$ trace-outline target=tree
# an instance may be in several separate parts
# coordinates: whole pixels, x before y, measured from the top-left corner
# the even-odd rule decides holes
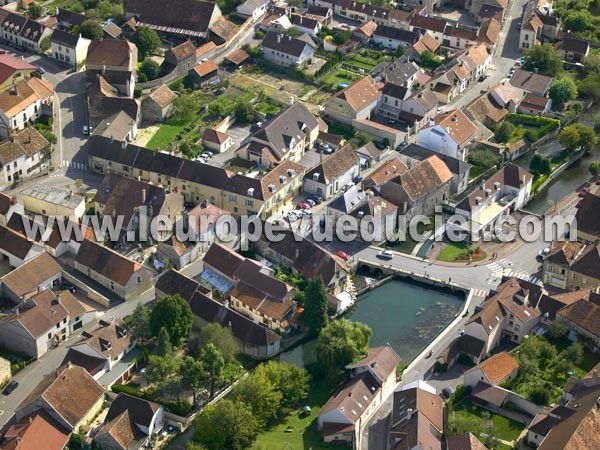
[[[554,320],[548,327],[548,338],[554,341],[559,341],[564,339],[567,337],[569,330],[568,326],[561,322]]]
[[[133,34],[130,39],[137,47],[138,51],[138,57],[140,61],[145,60],[147,56],[149,56],[155,53],[161,45],[161,41],[156,31],[146,26],[139,26]]]
[[[150,316],[150,328],[153,335],[157,336],[161,328],[166,328],[171,340],[172,344],[178,346],[188,337],[192,329],[193,317],[191,309],[188,302],[183,299],[179,294],[174,294],[176,295],[163,297],[162,299],[158,300]]]
[[[304,311],[302,315],[302,321],[311,331],[314,335],[318,335],[323,328],[327,325],[328,321],[327,311],[328,303],[323,281],[321,277],[310,279],[304,293],[304,299],[303,303]]]
[[[51,47],[51,36],[45,36],[40,43],[40,48],[42,51],[43,52],[47,52]]]
[[[248,124],[254,121],[254,111],[251,104],[240,101],[236,103],[234,112],[237,122],[241,124]]]
[[[543,386],[535,386],[529,394],[529,399],[534,403],[541,406],[545,406],[549,404],[550,398],[550,391]]]
[[[173,354],[173,351],[168,332],[166,328],[162,327],[159,332],[155,349],[154,353],[159,356],[168,356]]]
[[[567,78],[563,77],[563,78],[554,79],[551,83],[549,89],[549,96],[556,104],[561,105],[576,98],[578,93],[575,83],[571,78]]]
[[[552,168],[550,159],[546,158],[542,158],[540,162],[539,170],[539,174],[544,175],[548,175],[552,172]]]
[[[188,355],[183,361],[181,365],[182,379],[183,383],[192,390],[193,398],[193,406],[197,406],[197,396],[198,392],[204,385],[207,379],[207,375],[202,362]]]
[[[145,58],[140,68],[140,73],[142,73],[146,76],[147,80],[152,80],[158,78],[160,71],[160,67],[158,63],[154,60],[150,58]]]
[[[100,40],[103,36],[103,31],[102,27],[96,20],[88,19],[82,23],[79,30],[81,34],[84,38],[95,40]]]
[[[211,343],[204,347],[201,351],[199,359],[203,366],[207,374],[210,385],[210,397],[213,398],[216,383],[220,380],[225,364],[224,358],[214,344]]]
[[[38,3],[35,2],[31,4],[30,5],[27,11],[27,15],[34,20],[40,18],[44,12],[43,7]]]
[[[495,137],[498,142],[507,143],[514,134],[515,130],[515,126],[509,121],[505,120],[498,128],[495,134]]]
[[[238,348],[232,332],[230,328],[221,326],[219,323],[210,323],[201,328],[199,340],[201,348],[205,347],[210,344],[213,344],[220,352],[226,362],[230,362],[233,361],[235,356],[238,352]]]
[[[317,340],[317,354],[319,367],[322,368],[327,376],[333,379],[337,377],[346,365],[365,355],[367,351],[372,332],[370,328],[366,325],[358,322],[353,322],[346,319],[341,319],[329,323],[326,327],[322,329]]]
[[[236,387],[233,393],[233,398],[248,405],[252,411],[257,420],[259,427],[263,429],[276,418],[278,417],[280,406],[282,399],[282,394],[268,378],[266,373],[258,367],[254,372],[241,381]]]
[[[395,50],[394,55],[397,59],[398,58],[404,55],[405,51],[403,45],[398,45],[397,49]]]
[[[541,45],[535,45],[532,49],[525,52],[526,61],[525,68],[528,70],[532,70],[536,69],[542,74],[553,77],[561,72],[563,63],[561,55],[554,49],[553,45],[548,43]]]
[[[148,363],[146,367],[146,379],[148,383],[157,385],[171,376],[178,371],[178,361],[171,355],[162,357],[155,355],[150,355],[148,359]]]
[[[584,356],[584,349],[581,343],[576,342],[572,344],[560,353],[559,357],[567,361],[573,365],[578,365],[582,363]]]
[[[595,177],[599,177],[600,175],[600,161],[594,161],[590,163],[589,168],[590,173]]]
[[[281,407],[281,415],[286,414],[294,408],[298,407],[306,398],[308,394],[310,377],[306,370],[293,364],[289,364],[271,360],[266,363],[259,366],[256,370],[264,371],[270,383],[274,384],[282,394]]]
[[[149,326],[150,316],[150,309],[139,301],[131,316],[131,323],[130,325],[135,335],[140,339],[141,345],[145,345],[146,341],[151,337],[150,324]]]
[[[472,164],[479,167],[486,169],[491,167],[497,164],[499,160],[499,155],[490,150],[478,150],[473,152],[469,156],[468,161]]]
[[[597,143],[598,142],[598,138],[593,128],[588,126],[577,123],[579,130],[579,146],[582,150],[586,152],[590,152]]]
[[[532,158],[529,168],[532,173],[534,174],[538,174],[540,170],[541,163],[543,158],[540,154],[536,153],[535,153]]]
[[[249,406],[243,403],[232,401],[228,399],[224,399],[214,404],[208,406],[196,420],[195,425],[195,429],[194,440],[204,445],[211,450],[219,450],[223,449],[242,450],[250,447],[255,440],[258,433],[258,424]]]
[[[430,69],[434,69],[438,67],[441,63],[440,59],[436,57],[434,53],[429,50],[425,50],[421,55],[420,60],[421,60],[421,64],[422,66]]]
[[[586,9],[580,9],[578,10],[570,10],[562,17],[563,25],[563,29],[574,33],[584,31],[593,28],[593,19],[591,13]]]
[[[173,100],[174,117],[178,120],[183,121],[191,121],[199,109],[195,99],[190,95],[181,95]]]
[[[560,132],[559,137],[559,143],[566,149],[570,151],[578,150],[579,146],[580,136],[579,128],[577,124],[573,124],[566,127]]]

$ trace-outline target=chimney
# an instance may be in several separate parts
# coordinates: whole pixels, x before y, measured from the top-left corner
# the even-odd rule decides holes
[[[281,41],[281,36],[279,33],[277,36],[277,43],[280,43]]]
[[[145,188],[141,190],[141,204],[145,204],[146,202],[146,200],[147,192]]]
[[[33,421],[33,420],[32,416],[29,416],[29,424],[31,425]]]
[[[289,104],[291,107],[294,103],[294,97],[292,96],[290,96],[289,100]]]
[[[68,369],[71,369],[72,367],[72,362],[70,361],[68,361],[67,365]]]
[[[407,411],[407,419],[405,420],[410,420],[412,416],[413,410],[412,408],[408,408]]]

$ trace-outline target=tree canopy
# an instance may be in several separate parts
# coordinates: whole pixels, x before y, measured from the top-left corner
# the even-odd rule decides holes
[[[550,85],[549,90],[549,96],[555,104],[561,105],[576,98],[578,93],[577,88],[574,81],[570,78],[562,77],[553,80]]]
[[[364,356],[367,352],[372,332],[367,325],[345,319],[341,319],[329,323],[326,327],[322,329],[317,341],[317,353],[319,366],[329,378],[336,378],[343,370],[346,365]]]
[[[600,175],[600,161],[592,161],[589,166],[589,170],[592,175],[596,177],[599,177]]]
[[[580,149],[584,151],[589,152],[598,140],[597,136],[593,128],[578,123],[574,123],[564,128],[559,135],[559,143],[569,151]]]
[[[224,327],[217,323],[210,323],[202,327],[199,337],[199,344],[201,348],[205,347],[209,344],[213,344],[220,352],[226,362],[231,362],[234,358],[238,351],[238,348],[230,328]]]
[[[92,19],[88,19],[81,24],[79,31],[83,37],[88,39],[97,40],[103,38],[103,30],[101,25],[97,21]]]
[[[552,44],[547,43],[542,45],[535,45],[532,49],[525,52],[526,60],[525,68],[528,70],[532,70],[537,69],[542,74],[553,77],[560,73],[562,69],[562,57],[554,48]]]
[[[139,339],[141,344],[145,345],[146,341],[151,338],[151,332],[149,323],[150,321],[150,311],[148,307],[140,302],[139,302],[133,312],[131,316],[131,323],[130,325],[135,335]]]
[[[157,301],[151,314],[150,319],[150,330],[154,336],[158,336],[162,327],[164,327],[168,333],[172,344],[177,346],[187,339],[192,329],[193,317],[191,309],[188,303],[178,294],[171,296],[167,296]]]
[[[495,137],[498,142],[507,143],[514,134],[515,130],[515,126],[509,121],[505,120],[500,125],[495,133]]]
[[[225,399],[207,407],[200,416],[196,419],[194,439],[205,446],[210,450],[220,450],[224,449],[241,450],[250,447],[255,440],[259,429],[257,421],[250,407],[242,402]]]
[[[154,60],[150,58],[145,58],[140,68],[140,73],[143,73],[146,77],[147,80],[152,80],[158,78],[160,71],[160,67],[158,63]]]
[[[194,97],[188,94],[180,95],[173,101],[174,114],[174,118],[181,121],[189,121],[193,119],[195,115],[199,110],[199,107]]]
[[[304,292],[303,303],[304,311],[302,315],[302,322],[310,329],[313,334],[318,335],[321,330],[328,324],[327,307],[327,298],[322,278],[318,277],[308,281],[308,284]]]
[[[482,168],[486,169],[492,167],[498,163],[500,158],[498,154],[490,150],[477,150],[472,152],[471,152],[468,158],[469,163]]]
[[[138,27],[131,37],[131,41],[138,47],[138,58],[141,62],[156,52],[161,45],[161,41],[156,31],[144,25]]]

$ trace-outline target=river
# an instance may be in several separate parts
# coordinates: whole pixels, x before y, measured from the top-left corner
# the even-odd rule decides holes
[[[589,165],[593,160],[600,160],[600,145],[596,145],[589,156],[586,156],[567,169],[554,180],[542,191],[537,193],[529,203],[525,205],[524,209],[535,213],[542,214],[568,194],[574,191],[590,178]],[[582,115],[579,122],[589,126],[593,126],[595,119],[600,118],[600,106],[596,106],[591,108]],[[542,146],[538,151],[542,156],[551,157],[562,150],[557,140],[553,140]],[[516,161],[517,164],[528,169],[533,154],[533,152]]]
[[[450,293],[445,290],[438,290],[422,284],[403,281],[398,279],[389,282],[360,297],[356,305],[343,317],[368,325],[373,331],[371,346],[379,346],[389,343],[400,356],[404,362],[408,363],[450,323],[463,306],[463,296]],[[316,361],[316,340],[311,340],[281,355],[280,360],[302,366]]]

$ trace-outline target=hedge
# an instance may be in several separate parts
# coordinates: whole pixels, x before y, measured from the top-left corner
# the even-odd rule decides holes
[[[110,389],[116,393],[123,393],[150,401],[157,402],[157,393],[155,389],[150,390],[143,392],[137,388],[131,385],[115,384]],[[165,409],[179,416],[186,416],[192,411],[192,405],[186,400],[180,400],[179,402],[171,401],[164,404]]]
[[[560,124],[560,120],[541,116],[535,116],[517,113],[508,113],[507,118],[511,123],[526,125],[538,128],[534,133],[536,134],[536,140],[559,128]]]

